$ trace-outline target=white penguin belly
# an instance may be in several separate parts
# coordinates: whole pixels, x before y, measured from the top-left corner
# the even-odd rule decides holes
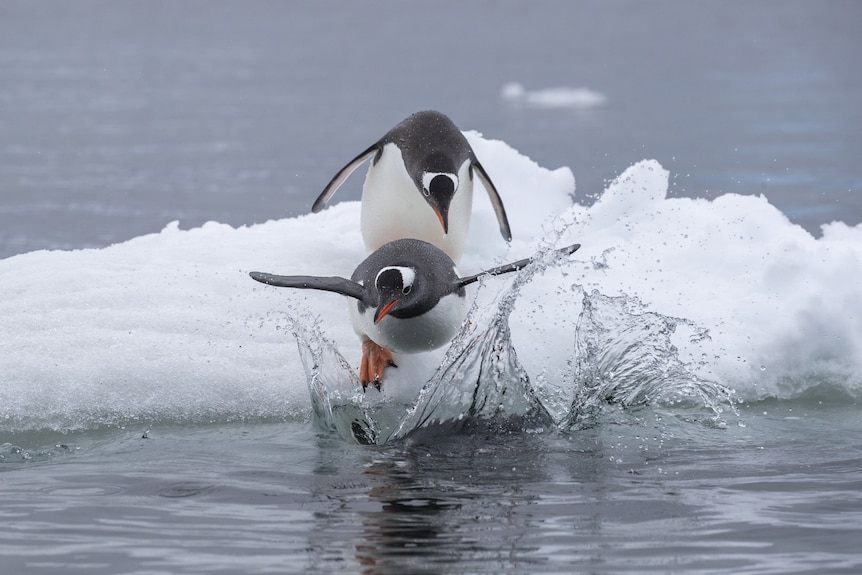
[[[361,229],[366,248],[370,253],[392,240],[407,238],[420,239],[435,245],[446,253],[457,263],[463,251],[467,237],[472,207],[473,187],[469,160],[464,162],[458,172],[459,185],[452,199],[448,214],[449,234],[445,234],[434,210],[426,201],[404,167],[400,150],[393,144],[386,144],[378,162],[370,166],[364,183],[361,206]]]
[[[466,316],[468,309],[467,298],[456,294],[450,294],[441,299],[436,306],[424,314],[412,318],[400,319],[390,315],[385,316],[378,324],[373,324],[374,308],[368,308],[361,314],[355,301],[351,301],[350,309],[355,331],[360,337],[364,336],[396,353],[413,354],[432,350],[449,343],[459,330]]]

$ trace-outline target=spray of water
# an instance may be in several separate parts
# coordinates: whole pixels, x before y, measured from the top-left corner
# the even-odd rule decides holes
[[[687,327],[693,332],[687,343],[692,345],[709,338],[709,333],[685,319],[675,318],[646,310],[638,299],[626,296],[608,297],[595,290],[583,294],[583,307],[576,329],[573,385],[576,391],[566,427],[578,427],[589,425],[610,405],[617,404],[626,407],[646,405],[685,405],[702,407],[712,413],[712,421],[722,427],[721,416],[727,406],[735,413],[733,390],[697,375],[695,370],[680,359],[679,350],[673,342],[673,336],[680,327]]]
[[[541,249],[533,263],[521,270],[490,306],[473,307],[459,335],[454,339],[438,367],[410,405],[371,402],[362,390],[355,371],[321,331],[319,323],[305,316],[285,316],[288,328],[295,337],[307,378],[315,421],[320,429],[360,443],[377,444],[403,439],[425,429],[463,429],[480,424],[487,428],[532,430],[558,429],[571,430],[591,426],[607,411],[644,406],[694,406],[709,414],[706,419],[721,426],[721,416],[726,406],[733,410],[734,391],[696,375],[694,367],[684,364],[672,337],[681,326],[691,331],[690,346],[710,337],[708,333],[688,321],[648,311],[637,299],[626,296],[608,297],[595,290],[588,294],[575,284],[572,289],[581,292],[583,305],[573,339],[569,372],[553,383],[531,376],[521,364],[513,345],[508,321],[521,295],[522,288],[551,266],[567,264],[548,244]],[[571,403],[564,412],[546,407],[556,400],[555,390],[566,389]]]

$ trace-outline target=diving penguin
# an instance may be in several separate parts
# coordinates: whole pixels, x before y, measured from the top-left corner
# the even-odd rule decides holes
[[[385,244],[360,263],[349,280],[341,277],[295,276],[281,276],[258,272],[250,272],[252,279],[268,285],[335,292],[358,300],[349,306],[354,330],[362,341],[362,356],[360,368],[360,380],[364,389],[372,382],[379,390],[384,368],[393,365],[392,352],[411,354],[435,349],[449,342],[457,332],[466,316],[468,305],[464,287],[487,275],[498,275],[519,270],[527,265],[533,258],[524,259],[465,277],[459,277],[452,259],[440,249],[429,243],[418,239],[399,239]],[[576,244],[557,251],[564,255],[574,253],[581,245]]]
[[[478,177],[487,191],[496,214],[501,234],[507,242],[511,240],[511,231],[502,201],[494,185],[463,134],[447,116],[437,111],[420,111],[400,122],[379,140],[353,159],[334,176],[311,207],[315,213],[323,209],[331,197],[352,172],[370,158],[371,162],[364,184],[361,205],[361,230],[366,247],[370,253],[391,240],[406,238],[422,239],[440,248],[456,262],[460,259],[467,237],[472,206],[473,176]]]

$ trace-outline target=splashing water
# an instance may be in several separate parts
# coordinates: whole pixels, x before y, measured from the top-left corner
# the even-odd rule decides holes
[[[551,422],[551,416],[542,403],[512,345],[508,320],[522,287],[536,275],[563,258],[551,259],[551,251],[547,248],[534,262],[519,272],[510,286],[484,316],[480,309],[474,305],[462,330],[450,347],[440,367],[421,391],[416,403],[402,422],[393,437],[402,438],[419,429],[435,425],[453,424],[459,426],[480,421],[493,421],[501,428],[516,425],[541,428]]]
[[[576,427],[588,424],[607,404],[619,404],[623,406],[692,404],[712,410],[717,425],[723,425],[720,416],[726,404],[735,414],[733,390],[698,376],[679,357],[679,350],[673,342],[673,336],[681,326],[694,331],[688,342],[695,344],[709,338],[708,331],[700,329],[690,321],[647,311],[639,300],[626,296],[608,297],[594,290],[583,294],[583,309],[577,324],[575,386],[577,390],[568,424]]]
[[[570,363],[574,368],[559,381],[531,377],[520,362],[512,343],[509,319],[521,295],[521,288],[552,266],[565,265],[547,246],[528,267],[522,269],[491,305],[479,308],[476,304],[436,370],[411,403],[371,400],[373,392],[363,393],[355,372],[333,343],[322,334],[319,323],[294,317],[287,320],[297,343],[308,383],[315,421],[321,429],[362,444],[380,444],[409,437],[421,429],[463,429],[481,425],[500,430],[576,429],[591,425],[609,406],[690,405],[710,411],[714,425],[723,426],[720,416],[726,403],[733,411],[733,390],[697,376],[680,358],[672,337],[681,326],[692,330],[691,345],[708,338],[708,333],[686,320],[647,311],[635,297],[607,297],[595,290],[583,294],[583,310],[578,320]],[[560,399],[553,388],[568,390],[568,409],[562,412],[553,405]]]
[[[376,437],[377,433],[373,427],[373,419],[366,414],[363,404],[363,395],[360,391],[360,383],[354,371],[333,342],[327,339],[320,330],[319,321],[315,320],[307,324],[308,319],[293,315],[285,315],[284,319],[288,328],[296,340],[301,362],[306,375],[310,397],[314,422],[322,430],[336,433],[345,438],[353,438],[363,443],[372,443],[371,438]],[[360,422],[366,426],[358,430],[356,422]]]

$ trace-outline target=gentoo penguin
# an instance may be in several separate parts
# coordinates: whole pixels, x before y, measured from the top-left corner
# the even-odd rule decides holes
[[[398,124],[380,139],[353,159],[334,176],[314,203],[311,211],[316,213],[323,209],[333,194],[356,168],[370,158],[371,162],[363,187],[361,206],[361,230],[366,247],[370,253],[391,240],[405,238],[422,239],[440,248],[455,261],[459,260],[466,241],[471,213],[474,175],[480,179],[488,193],[499,223],[500,232],[506,241],[511,241],[511,231],[502,201],[494,185],[463,134],[447,116],[437,111],[422,111],[412,115]]]
[[[393,366],[392,353],[413,354],[438,348],[453,339],[464,319],[468,308],[464,287],[487,275],[498,275],[519,270],[528,264],[532,258],[524,259],[465,277],[459,277],[452,259],[441,250],[428,242],[415,239],[400,239],[385,244],[360,263],[349,280],[341,277],[283,276],[251,271],[250,276],[255,280],[272,286],[331,291],[356,299],[350,310],[354,330],[362,341],[362,356],[359,376],[364,390],[371,381],[379,390],[384,367]],[[581,246],[577,244],[558,250],[561,254],[571,254]]]

